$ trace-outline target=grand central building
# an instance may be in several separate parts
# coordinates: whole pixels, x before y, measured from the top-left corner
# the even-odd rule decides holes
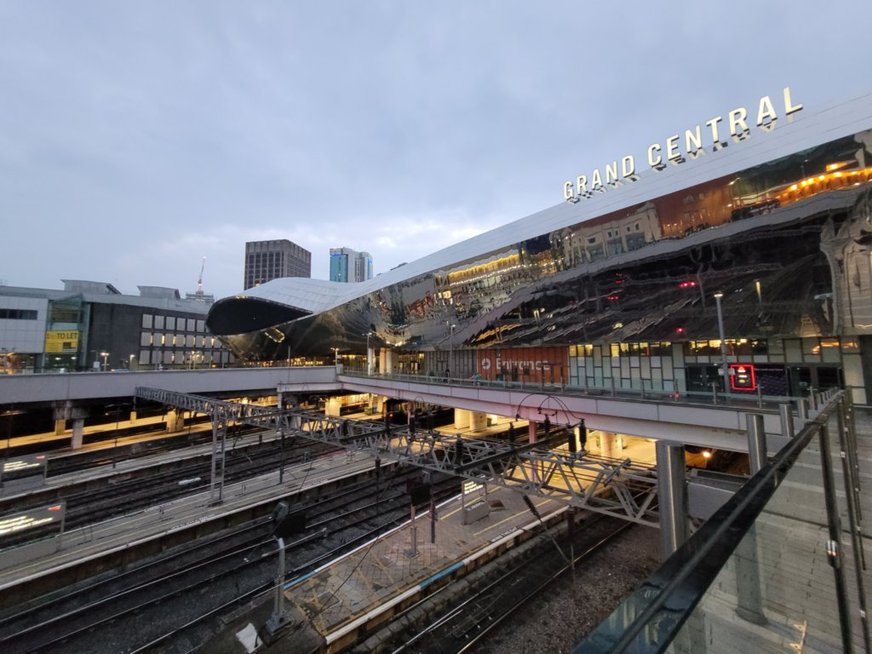
[[[555,185],[557,205],[452,246],[362,283],[347,284],[300,278],[279,278],[212,305],[206,326],[243,359],[264,361],[339,353],[350,361],[370,349],[380,351],[380,371],[466,376],[527,382],[546,381],[589,388],[646,389],[683,393],[710,392],[723,386],[726,367],[730,392],[799,395],[814,387],[848,387],[856,404],[872,401],[872,93],[816,112],[787,87],[748,104],[728,108],[632,154],[624,154]]]

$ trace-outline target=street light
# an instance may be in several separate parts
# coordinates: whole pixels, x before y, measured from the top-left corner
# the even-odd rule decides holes
[[[449,371],[454,368],[453,355],[453,332],[457,325],[452,323],[446,320],[446,324],[449,329],[449,353],[448,366],[447,370]]]
[[[333,348],[329,348],[333,351],[334,355],[334,364],[338,372],[339,366],[339,348],[337,347],[331,347]]]
[[[102,367],[103,371],[106,371],[108,366],[108,361],[109,353],[104,351],[100,351],[100,356],[103,360],[102,363]]]
[[[724,393],[729,393],[729,383],[728,372],[727,355],[724,331],[724,327],[721,300],[723,296],[723,292],[719,291],[712,296],[715,298],[717,311],[720,346],[722,362],[722,370],[724,389]]]
[[[365,334],[366,338],[367,373],[367,375],[372,375],[373,369],[373,358],[371,350],[370,340],[372,335],[372,331],[370,330]]]

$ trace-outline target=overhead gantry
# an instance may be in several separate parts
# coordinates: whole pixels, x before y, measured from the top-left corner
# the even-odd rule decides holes
[[[577,507],[655,527],[659,526],[659,516],[656,509],[657,477],[653,467],[636,465],[629,459],[618,460],[590,455],[583,449],[565,454],[543,447],[541,443],[519,444],[493,440],[473,439],[370,421],[351,420],[298,409],[282,410],[258,405],[229,402],[202,396],[137,386],[135,397],[210,415],[213,427],[211,492],[213,501],[222,502],[226,430],[230,424],[246,424],[374,455],[424,469],[453,475],[481,483],[498,485],[510,490],[560,500]]]

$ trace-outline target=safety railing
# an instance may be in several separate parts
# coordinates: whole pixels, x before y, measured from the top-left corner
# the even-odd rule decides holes
[[[660,568],[573,650],[573,654],[672,652],[686,654],[733,652],[871,652],[864,584],[865,565],[860,524],[859,470],[853,410],[843,392],[833,392],[819,398],[816,414],[769,463],[763,466],[746,485],[667,559]],[[839,454],[840,469],[834,470],[831,448]],[[831,444],[833,428],[838,436]]]

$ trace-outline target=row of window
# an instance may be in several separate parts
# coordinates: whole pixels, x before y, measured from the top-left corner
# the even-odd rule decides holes
[[[139,365],[188,365],[195,367],[203,365],[207,366],[231,363],[234,359],[228,351],[200,352],[182,351],[159,351],[141,350],[139,354]]]
[[[848,338],[805,337],[807,338],[775,339],[771,342],[766,339],[724,339],[725,348],[727,356],[748,356],[761,355],[786,356],[788,360],[798,362],[808,360],[838,361],[839,353],[859,353],[859,345],[856,340]],[[601,345],[585,344],[573,345],[569,347],[569,357],[589,358],[607,356],[617,359],[621,357],[653,357],[674,355],[671,342],[622,342]],[[686,356],[706,356],[717,357],[721,356],[721,341],[717,339],[693,340],[680,343],[681,352]]]
[[[35,320],[38,318],[38,314],[37,310],[21,309],[8,309],[0,308],[0,319],[21,320]]]
[[[210,336],[187,334],[171,334],[163,333],[141,332],[140,346],[145,346],[158,347],[219,348],[223,346],[217,337]]]
[[[199,319],[149,314],[143,314],[142,319],[142,327],[145,329],[162,329],[193,332],[205,333],[205,319]]]

